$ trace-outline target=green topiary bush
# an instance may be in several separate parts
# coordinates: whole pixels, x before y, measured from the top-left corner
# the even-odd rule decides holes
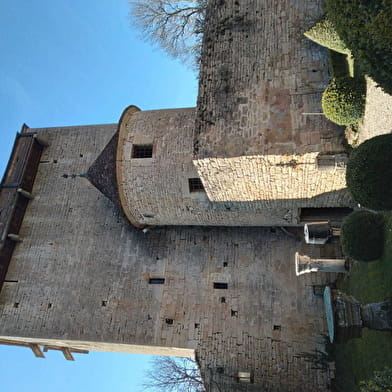
[[[360,211],[355,211],[346,217],[342,225],[340,239],[343,251],[345,255],[358,261],[362,261],[366,262],[373,261],[381,257],[384,247],[384,220],[382,214],[375,214],[371,212],[362,210]]]
[[[331,21],[327,17],[323,17],[310,29],[303,34],[311,40],[322,46],[324,46],[330,49],[343,54],[350,54],[350,50],[346,46],[337,33]]]
[[[329,17],[338,34],[350,50],[356,62],[359,62],[362,70],[366,74],[372,77],[387,93],[392,94],[392,11],[392,2],[388,0],[326,0],[326,9]]]
[[[382,371],[378,371],[374,372],[374,376],[369,380],[360,382],[360,392],[392,392],[392,368],[386,368]]]
[[[347,163],[346,178],[347,186],[354,200],[366,207],[377,210],[392,210],[392,134],[385,135],[380,135],[366,141],[353,150]]]
[[[322,95],[322,108],[326,117],[335,123],[341,125],[349,125],[357,123],[364,113],[365,105],[365,93],[363,84],[357,80],[350,77],[340,77],[338,78],[334,78]]]

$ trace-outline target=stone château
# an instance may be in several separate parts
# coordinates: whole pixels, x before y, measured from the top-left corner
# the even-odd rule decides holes
[[[318,287],[336,279],[330,272],[295,276],[294,257],[296,250],[317,257],[341,256],[338,243],[323,245],[305,245],[300,232],[305,222],[330,220],[338,224],[352,206],[345,185],[345,153],[342,130],[321,116],[321,94],[330,79],[327,53],[302,35],[322,14],[322,1],[294,0],[209,0],[201,61],[198,103],[196,108],[143,111],[134,106],[126,108],[118,124],[29,129],[26,125],[18,135],[0,189],[0,343],[28,346],[39,356],[43,355],[40,346],[62,350],[69,359],[74,351],[97,350],[197,357],[208,391],[327,391],[335,372],[324,352],[326,329]]]

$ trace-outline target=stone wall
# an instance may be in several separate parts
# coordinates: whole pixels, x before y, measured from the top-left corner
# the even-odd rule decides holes
[[[321,93],[329,82],[327,50],[305,38],[303,34],[322,14],[323,1],[300,0],[290,1],[258,0],[210,0],[208,9],[203,46],[198,101],[198,110],[195,139],[195,158],[220,157],[231,157],[264,154],[302,154],[308,152],[340,151],[342,147],[340,143],[341,128],[319,115],[309,115],[305,113],[321,113]]]
[[[332,155],[332,165],[320,168],[317,162],[320,156],[317,152],[291,156],[284,155],[245,156],[232,158],[211,158],[192,160],[192,143],[194,130],[195,108],[147,111],[135,111],[134,106],[125,110],[119,128],[119,137],[116,160],[117,170],[117,180],[122,207],[131,223],[137,227],[160,225],[250,226],[284,226],[299,225],[300,208],[309,207],[344,207],[350,204],[350,199],[345,187],[345,171],[344,158],[341,167],[337,159],[343,154]],[[153,146],[152,158],[132,158],[133,145],[149,145]],[[199,177],[200,172],[206,192],[190,192],[188,179]]]
[[[210,158],[194,161],[203,180],[209,200],[216,202],[231,202],[248,203],[250,208],[291,209],[294,215],[296,210],[307,207],[343,207],[350,204],[350,197],[346,189],[345,171],[347,158],[345,154],[322,155],[315,153],[307,153],[303,155],[274,155],[244,156],[232,158]],[[323,166],[323,157],[329,166]],[[288,220],[288,225],[297,222]],[[270,224],[276,225],[277,221]]]
[[[7,282],[0,295],[0,337],[14,340],[56,343],[76,348],[189,355],[195,350],[209,389],[213,391],[218,381],[227,390],[243,389],[244,385],[237,382],[238,371],[251,372],[254,383],[247,387],[271,391],[322,391],[327,389],[332,371],[319,352],[323,350],[325,329],[321,298],[313,294],[313,286],[334,278],[323,273],[297,277],[294,270],[294,254],[297,249],[316,257],[330,251],[335,252],[335,248],[306,246],[302,243],[300,234],[295,238],[277,229],[259,228],[177,227],[153,229],[145,233],[132,228],[118,210],[85,177],[86,172],[116,131],[116,125],[76,127],[33,130],[50,142],[42,157],[33,191],[35,198],[30,202],[20,233],[24,241],[17,245],[7,277]],[[165,279],[164,284],[153,284],[149,279]]]
[[[328,173],[321,173],[317,165],[317,154],[344,154],[342,129],[325,118],[321,109],[321,94],[330,80],[327,51],[304,37],[303,33],[313,24],[322,13],[322,1],[299,0],[293,1],[253,0],[213,0],[209,2],[203,47],[194,145],[195,163],[211,201],[252,201],[254,206],[261,207],[256,201],[265,201],[264,205],[272,205],[276,208],[327,207],[345,206],[349,201],[348,195],[339,191],[345,187],[344,170],[338,171],[333,166]],[[274,204],[275,200],[287,199],[282,203]],[[306,168],[300,165],[305,161]]]

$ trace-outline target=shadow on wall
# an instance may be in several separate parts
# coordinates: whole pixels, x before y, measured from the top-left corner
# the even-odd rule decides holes
[[[257,200],[250,202],[247,201],[243,202],[230,201],[218,202],[210,202],[208,207],[212,210],[217,211],[239,211],[254,210],[256,205],[256,209],[280,210],[286,208],[316,209],[325,209],[326,211],[331,211],[341,207],[342,210],[353,207],[354,203],[347,189],[334,190],[336,191],[325,192],[311,198],[298,198],[274,200]],[[322,208],[326,205],[331,206],[328,208]]]

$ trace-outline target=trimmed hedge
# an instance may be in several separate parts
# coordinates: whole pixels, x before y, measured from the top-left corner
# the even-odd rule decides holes
[[[310,29],[303,34],[311,40],[322,46],[324,46],[330,49],[343,54],[350,54],[350,50],[346,46],[337,33],[331,21],[327,17],[323,17]]]
[[[377,210],[392,210],[392,134],[386,134],[377,136],[366,141],[353,150],[347,163],[346,178],[347,186],[354,200],[366,207]]]
[[[326,0],[326,9],[329,17],[338,34],[350,50],[354,58],[360,65],[362,71],[369,76],[384,89],[387,93],[392,94],[392,11],[392,1],[388,0]]]
[[[322,95],[322,109],[326,117],[335,123],[341,125],[349,125],[357,123],[364,113],[365,105],[365,92],[362,84],[357,80],[350,77],[340,77],[338,78],[334,78]]]
[[[375,371],[373,377],[369,380],[360,382],[360,392],[392,392],[392,368],[386,368],[382,371]]]
[[[342,224],[340,239],[343,251],[345,255],[358,261],[368,262],[376,260],[382,256],[384,247],[384,220],[382,215],[372,213],[368,211],[360,210],[362,211],[355,211],[346,217]]]

